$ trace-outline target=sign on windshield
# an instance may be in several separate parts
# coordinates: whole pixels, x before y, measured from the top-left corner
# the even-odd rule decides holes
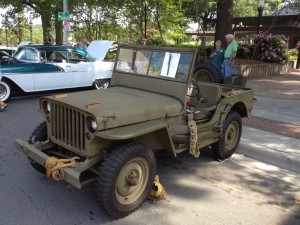
[[[167,78],[175,79],[181,81],[186,82],[188,78],[189,70],[191,63],[192,63],[193,55],[189,53],[183,53],[167,51],[155,50],[140,50],[124,48],[121,48],[118,57],[117,61],[116,70],[122,72],[138,74],[139,75],[156,77]]]

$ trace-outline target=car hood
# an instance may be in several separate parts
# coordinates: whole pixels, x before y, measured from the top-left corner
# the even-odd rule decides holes
[[[183,104],[176,98],[150,92],[123,87],[110,87],[112,88],[88,91],[83,92],[71,93],[62,98],[58,99],[54,96],[48,98],[64,103],[73,107],[84,111],[95,116],[98,123],[98,130],[110,129],[111,128],[123,126],[166,117],[171,114],[179,114],[183,109]]]
[[[95,59],[98,60],[104,60],[105,57],[107,53],[110,49],[112,45],[116,43],[115,41],[103,40],[99,40],[95,41],[92,41],[89,45],[86,51]]]

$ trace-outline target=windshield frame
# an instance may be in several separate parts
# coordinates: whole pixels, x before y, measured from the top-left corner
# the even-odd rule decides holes
[[[168,80],[171,81],[184,83],[188,83],[190,79],[190,76],[194,61],[195,50],[184,48],[156,47],[146,46],[119,45],[119,47],[115,62],[114,71],[118,73],[122,73],[135,76],[141,76],[156,79]],[[163,56],[163,61],[160,57],[160,65],[158,64],[156,74],[151,71],[154,67],[150,67],[155,63],[157,63],[152,55],[157,54]],[[149,56],[149,61],[142,61],[136,60],[142,57],[138,55],[142,52],[144,52],[144,60]],[[180,70],[184,70],[183,76],[179,78]],[[169,77],[170,72],[164,73],[162,72],[167,70],[166,69],[172,73]],[[171,65],[173,65],[173,70],[171,71],[170,68]],[[140,68],[136,65],[140,62]],[[127,57],[127,61],[123,59]],[[122,54],[124,50],[125,54]],[[133,54],[127,54],[131,52]],[[182,69],[183,66],[186,69]]]

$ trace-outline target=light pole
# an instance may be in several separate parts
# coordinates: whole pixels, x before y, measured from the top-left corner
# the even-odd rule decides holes
[[[32,38],[33,24],[31,20],[30,20],[29,24],[30,36],[30,40],[32,43]]]
[[[147,15],[148,5],[148,1],[146,0],[144,0],[144,4],[143,2],[144,6],[144,37],[146,40],[147,37],[147,33],[146,35],[147,29]]]
[[[264,0],[258,0],[258,5],[257,9],[259,14],[258,17],[257,32],[258,35],[259,33],[260,22],[262,15],[262,14],[264,7]]]
[[[8,47],[8,29],[9,28],[5,27],[6,37],[6,47]]]
[[[64,24],[64,41],[66,46],[68,45],[69,33],[69,32]],[[68,0],[63,0],[63,10],[64,12],[68,12]]]

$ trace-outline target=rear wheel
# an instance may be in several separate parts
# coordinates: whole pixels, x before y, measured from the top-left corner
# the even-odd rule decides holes
[[[215,83],[221,83],[223,82],[223,78],[221,70],[216,66],[213,64],[202,62],[195,67],[193,74],[193,78],[196,82],[201,81]]]
[[[94,88],[97,89],[105,89],[109,87],[110,81],[109,79],[98,79],[94,81]]]
[[[153,151],[144,145],[139,143],[133,142],[121,146],[113,150],[104,161],[100,167],[99,177],[97,181],[97,190],[100,207],[108,214],[115,218],[121,218],[130,214],[139,208],[147,197],[151,189],[156,172],[156,160]]]
[[[44,122],[38,125],[34,130],[29,138],[28,143],[31,144],[35,143],[36,142],[42,142],[46,141],[48,137],[47,134],[47,126],[45,120]],[[30,163],[33,168],[40,173],[45,174],[46,174],[46,168],[39,164],[35,161],[29,158]]]
[[[223,133],[218,142],[214,143],[212,146],[216,160],[221,161],[226,159],[232,156],[236,149],[239,143],[242,131],[242,126],[241,119],[240,115],[236,112],[235,111],[231,111],[227,116],[224,123],[223,129]]]
[[[9,100],[10,96],[11,98],[12,90],[11,85],[6,80],[2,80],[1,82],[0,80],[0,100],[5,101]]]

